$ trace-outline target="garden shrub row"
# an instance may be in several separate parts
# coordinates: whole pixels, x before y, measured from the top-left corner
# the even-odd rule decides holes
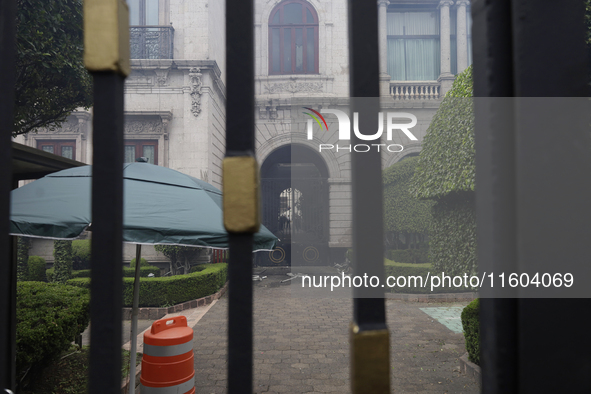
[[[148,277],[149,274],[154,274],[155,278],[160,276],[160,268],[153,266],[140,266],[140,277]],[[91,274],[91,269],[82,270],[72,271],[72,278],[90,278]],[[123,267],[123,277],[134,278],[135,276],[135,269],[133,268]],[[54,269],[52,268],[46,270],[47,281],[51,283],[54,273]]]
[[[18,282],[17,286],[16,335],[16,358],[17,374],[21,375],[30,367],[40,366],[69,348],[72,341],[88,327],[90,316],[90,299],[89,290],[56,283],[28,282]]]
[[[469,360],[478,365],[480,365],[480,344],[479,303],[479,299],[475,299],[462,310],[461,317],[465,340],[466,348],[469,356]]]
[[[76,240],[72,241],[72,260],[73,270],[79,270],[90,269],[91,259],[91,239],[86,239],[84,240]]]
[[[46,282],[46,260],[39,256],[30,256],[28,259],[28,272],[27,281],[33,281]]]
[[[144,278],[140,279],[140,288],[139,305],[142,307],[160,307],[169,306],[207,296],[215,293],[226,283],[227,277],[227,266],[224,262],[217,264],[208,264],[206,268],[201,271],[182,275],[164,277]],[[124,306],[132,307],[133,295],[133,289],[134,279],[127,277],[123,279],[123,300]],[[90,278],[76,278],[68,281],[67,283],[74,286],[90,288]]]
[[[430,263],[430,261],[427,248],[422,248],[420,249],[408,249],[388,250],[386,257],[390,260],[401,263],[416,264],[421,264]]]

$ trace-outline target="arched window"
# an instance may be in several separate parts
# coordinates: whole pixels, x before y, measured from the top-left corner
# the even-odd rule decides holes
[[[269,20],[269,74],[275,75],[280,74],[318,74],[318,17],[316,11],[308,2],[300,0],[286,0],[278,5],[271,13]]]

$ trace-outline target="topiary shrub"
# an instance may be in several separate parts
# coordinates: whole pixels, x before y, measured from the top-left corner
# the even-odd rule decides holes
[[[475,274],[477,270],[474,197],[475,177],[474,115],[472,101],[472,66],[457,76],[451,89],[446,95],[435,115],[428,129],[422,144],[423,147],[411,182],[410,191],[413,196],[423,199],[431,199],[436,201],[432,211],[433,217],[432,228],[429,234],[430,258],[434,265],[435,270],[444,272],[449,275]]]
[[[42,257],[36,256],[30,256],[28,259],[28,276],[27,280],[32,281],[36,281],[45,282],[47,281],[46,276],[46,261]]]
[[[54,272],[52,277],[52,281],[60,283],[65,283],[69,279],[71,279],[72,271],[72,241],[65,240],[55,240],[54,243]]]
[[[154,278],[141,278],[140,283],[139,307],[160,307],[166,305],[172,305],[204,297],[215,293],[226,283],[227,277],[227,264],[223,263],[216,264],[207,264],[207,268],[201,271],[183,275]],[[123,298],[124,306],[132,306],[134,278],[123,278]],[[76,278],[68,281],[68,285],[90,288],[90,278]]]
[[[383,172],[384,196],[384,227],[386,234],[386,242],[391,249],[414,249],[426,246],[426,236],[431,224],[431,211],[432,201],[419,200],[411,195],[409,191],[410,183],[418,161],[418,157],[410,157],[392,165]]]
[[[148,261],[144,258],[141,258],[140,263],[140,268],[143,267],[147,266],[149,265]],[[136,260],[136,258],[133,258],[130,262],[130,268],[135,268]]]
[[[84,240],[76,240],[72,241],[72,264],[73,270],[82,270],[91,268],[91,241],[88,239]]]
[[[17,242],[17,280],[22,281],[28,280],[28,263],[30,246],[30,239],[26,237],[18,237]]]
[[[428,256],[428,249],[424,248],[419,249],[411,249],[389,250],[387,253],[387,258],[390,260],[401,263],[414,264],[421,264],[430,263],[430,260]]]
[[[480,335],[479,312],[479,299],[475,299],[462,310],[461,317],[465,339],[466,347],[469,356],[469,360],[478,365],[480,365]]]
[[[16,337],[16,358],[17,374],[22,375],[28,368],[41,366],[68,348],[75,337],[83,332],[88,325],[90,317],[89,313],[90,297],[89,290],[57,283],[21,282],[17,284]]]

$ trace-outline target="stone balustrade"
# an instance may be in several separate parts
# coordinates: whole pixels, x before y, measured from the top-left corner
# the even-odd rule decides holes
[[[392,81],[390,84],[390,95],[396,100],[434,100],[440,98],[440,84],[436,81]]]

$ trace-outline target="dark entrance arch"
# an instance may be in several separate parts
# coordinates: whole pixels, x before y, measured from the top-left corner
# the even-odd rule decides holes
[[[328,263],[329,257],[328,241],[329,237],[328,220],[328,169],[323,159],[311,149],[301,145],[292,144],[281,147],[272,152],[264,161],[261,167],[262,223],[280,239],[277,249],[267,254],[259,254],[256,261],[260,265],[322,265]]]

